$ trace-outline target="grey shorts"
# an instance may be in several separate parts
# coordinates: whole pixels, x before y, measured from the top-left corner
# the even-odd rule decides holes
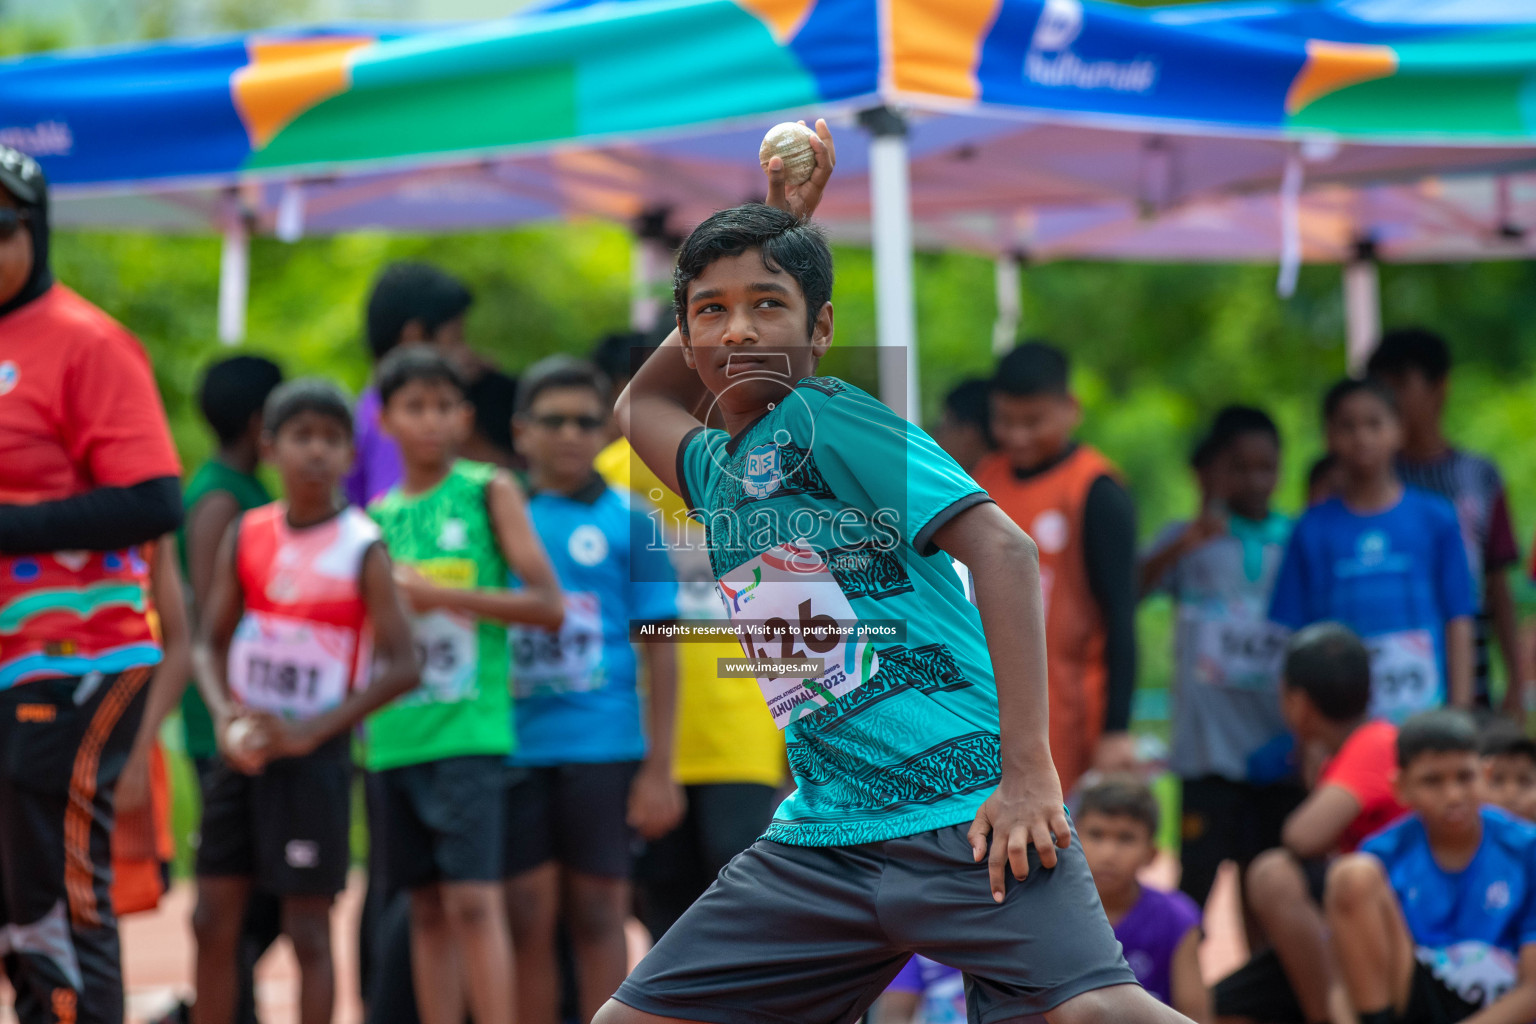
[[[617,991],[615,999],[643,1012],[715,1024],[849,1024],[859,1019],[914,952],[964,971],[971,1024],[995,1024],[1045,1012],[1086,991],[1137,982],[1105,917],[1077,836],[1052,870],[1044,871],[1031,847],[1028,879],[1020,883],[1008,875],[1004,902],[992,902],[986,864],[972,862],[966,823],[889,841],[851,847],[798,847],[760,840],[732,860],[716,881],[655,946]]]

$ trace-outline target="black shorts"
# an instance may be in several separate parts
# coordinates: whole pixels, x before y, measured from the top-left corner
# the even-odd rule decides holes
[[[73,1020],[81,1024],[122,1024],[124,1012],[119,940],[110,894],[110,836],[114,825],[113,792],[139,725],[151,669],[137,668],[118,673],[35,681],[0,691],[0,949],[4,970],[14,988],[16,1017],[24,1024]]]
[[[382,831],[374,837],[373,851],[382,856],[386,890],[414,889],[440,882],[493,882],[502,879],[506,766],[502,755],[472,755],[384,770],[375,775]]]
[[[1222,861],[1233,860],[1242,870],[1261,853],[1280,845],[1280,835],[1286,817],[1306,797],[1305,789],[1293,781],[1260,786],[1212,776],[1205,777],[1182,780],[1181,841],[1181,870],[1180,889],[1203,907]]]
[[[1458,1024],[1482,1008],[1467,1001],[1447,986],[1421,961],[1415,965],[1407,1011],[1400,1018],[1400,1024]]]
[[[915,952],[964,971],[972,1022],[993,1024],[1047,1011],[1084,992],[1137,981],[1103,912],[1077,835],[1051,871],[1043,870],[1032,848],[1029,875],[1021,883],[1008,874],[1005,901],[993,902],[986,863],[974,863],[965,823],[897,839],[851,847],[798,847],[760,840],[730,862],[713,885],[658,942],[616,992],[615,999],[643,1012],[717,1024],[783,1024],[788,1021],[846,1024],[857,1021]]]
[[[333,896],[345,889],[350,856],[351,778],[350,739],[344,733],[305,757],[274,760],[255,776],[243,774],[220,760],[207,779],[196,867],[198,877],[249,877],[260,890],[279,896]]]
[[[626,822],[629,792],[640,765],[639,761],[511,768],[506,795],[506,841],[504,846],[503,875],[509,878],[553,861],[571,870],[603,878],[630,879],[637,839]]]
[[[1272,949],[1254,956],[1248,963],[1217,983],[1213,990],[1214,1008],[1217,1016],[1245,1018],[1272,1024],[1308,1024],[1278,958]],[[1422,963],[1416,963],[1411,983],[1409,1004],[1406,1013],[1398,1018],[1398,1024],[1457,1024],[1480,1009],[1463,999],[1442,982]]]

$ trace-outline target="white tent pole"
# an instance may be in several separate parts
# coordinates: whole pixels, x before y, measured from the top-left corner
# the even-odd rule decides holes
[[[224,345],[236,345],[245,340],[249,283],[249,229],[237,206],[225,225],[221,255],[218,303],[218,338]]]
[[[1013,347],[1018,338],[1022,314],[1022,307],[1020,291],[1022,261],[1018,253],[1010,252],[996,257],[995,264],[996,317],[994,324],[992,342],[992,353],[1001,356]]]
[[[870,162],[872,231],[877,308],[877,331],[880,354],[880,398],[901,415],[916,422],[920,415],[916,346],[913,263],[913,233],[906,121],[888,106],[861,112],[860,123],[871,133]]]
[[[1379,339],[1381,330],[1381,312],[1379,288],[1379,268],[1375,256],[1374,244],[1368,240],[1357,243],[1353,257],[1343,266],[1343,285],[1346,320],[1346,352],[1348,373],[1358,376],[1364,373],[1367,362]]]
[[[632,273],[629,323],[631,330],[639,332],[648,331],[653,325],[659,312],[659,304],[652,272],[654,241],[636,235],[632,249]]]

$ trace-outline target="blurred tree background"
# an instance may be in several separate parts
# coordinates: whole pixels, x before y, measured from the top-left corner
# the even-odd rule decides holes
[[[1058,263],[1027,268],[1023,276],[1023,335],[1051,339],[1073,354],[1074,384],[1085,406],[1084,438],[1105,450],[1123,469],[1139,508],[1142,537],[1193,510],[1194,490],[1185,462],[1198,433],[1220,405],[1239,400],[1269,409],[1285,432],[1284,476],[1276,504],[1289,513],[1301,508],[1306,468],[1321,449],[1317,405],[1324,388],[1344,372],[1342,295],[1338,267],[1306,267],[1293,299],[1275,296],[1275,267]],[[468,322],[471,344],[514,372],[550,352],[584,352],[601,333],[627,328],[631,241],[621,226],[584,222],[431,237],[366,233],[287,244],[265,237],[253,241],[247,350],[272,356],[292,375],[326,374],[356,393],[369,375],[361,334],[361,310],[372,279],[388,261],[407,258],[433,261],[467,279],[478,297]],[[1383,267],[1382,296],[1386,325],[1423,324],[1445,332],[1457,357],[1448,427],[1457,443],[1495,457],[1506,475],[1522,545],[1536,527],[1536,423],[1530,395],[1536,352],[1536,264],[1502,263]],[[195,409],[194,390],[204,365],[231,352],[215,341],[219,240],[126,233],[59,232],[53,246],[56,275],[134,330],[150,352],[179,446],[189,470],[207,456],[211,442]],[[931,425],[945,391],[963,378],[988,373],[994,301],[992,261],[963,253],[921,254],[916,270],[923,418]],[[868,249],[838,247],[835,301],[839,344],[875,344],[873,269]],[[1170,663],[1168,607],[1153,601],[1142,610],[1141,716],[1149,733],[1158,733]],[[211,0],[198,6],[198,25],[238,30],[305,18],[320,8],[298,0],[255,6]],[[189,3],[121,0],[113,5],[115,40],[173,35]],[[0,17],[0,56],[77,44],[61,23]]]

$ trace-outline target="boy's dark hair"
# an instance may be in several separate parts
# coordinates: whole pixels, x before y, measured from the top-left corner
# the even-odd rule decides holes
[[[1344,401],[1357,394],[1363,393],[1373,396],[1382,402],[1393,416],[1397,416],[1397,407],[1394,395],[1388,387],[1378,379],[1373,377],[1364,378],[1345,378],[1335,383],[1325,394],[1322,405],[1323,420],[1325,424],[1331,421]]]
[[[284,425],[301,414],[312,413],[331,418],[343,425],[348,436],[352,436],[354,427],[351,408],[346,397],[333,382],[319,378],[301,378],[284,383],[271,392],[264,406],[263,419],[263,432],[270,437],[275,437]]]
[[[1042,395],[1067,396],[1070,371],[1070,359],[1061,349],[1040,340],[1030,340],[1019,345],[1002,357],[991,382],[991,390],[1015,397],[1030,397]]]
[[[558,388],[587,388],[595,393],[600,403],[606,407],[610,386],[608,378],[592,363],[566,355],[554,355],[541,360],[525,370],[520,379],[516,407],[518,415],[526,415],[539,395],[545,391]]]
[[[1272,418],[1262,410],[1254,407],[1239,405],[1230,405],[1218,410],[1207,436],[1212,458],[1242,437],[1252,434],[1261,434],[1270,438],[1278,448],[1280,444],[1279,430]]]
[[[221,443],[230,443],[238,439],[248,428],[252,417],[262,412],[269,396],[283,381],[282,371],[273,361],[258,356],[242,355],[221,360],[210,365],[205,372],[198,391],[198,401],[201,412]]]
[[[991,444],[989,399],[990,383],[984,378],[969,378],[958,384],[947,393],[944,400],[944,407],[957,421],[979,428],[989,444]]]
[[[468,388],[462,376],[449,360],[433,348],[421,346],[409,346],[391,351],[378,366],[376,376],[381,403],[387,406],[392,396],[407,384],[417,382],[446,384],[457,390],[462,398],[467,396]]]
[[[825,237],[818,227],[785,211],[759,203],[749,203],[712,214],[688,236],[679,251],[674,276],[674,311],[683,333],[687,334],[687,287],[717,260],[742,254],[751,248],[759,250],[766,269],[785,272],[797,282],[807,303],[807,337],[812,333],[821,308],[831,299],[833,283],[833,259]]]
[[[1364,644],[1353,631],[1338,622],[1321,622],[1297,631],[1287,646],[1283,670],[1283,682],[1286,687],[1304,692],[1322,715],[1330,721],[1342,723],[1354,721],[1365,715],[1369,707],[1371,687],[1370,656]]]
[[[1154,840],[1159,828],[1160,812],[1157,800],[1146,783],[1135,775],[1109,775],[1087,787],[1080,795],[1076,817],[1081,818],[1093,813],[1110,816],[1131,818],[1145,825]]]
[[[1400,726],[1397,739],[1397,757],[1399,770],[1406,770],[1416,758],[1429,753],[1476,753],[1479,748],[1477,726],[1471,715],[1460,709],[1443,708],[1414,715]]]
[[[629,379],[643,362],[659,345],[665,334],[659,339],[641,332],[620,332],[606,335],[597,342],[589,356],[590,362],[610,381]]]
[[[1536,765],[1536,741],[1531,738],[1515,723],[1503,718],[1492,718],[1485,725],[1480,736],[1479,751],[1483,757],[1521,757]]]
[[[1411,327],[1391,330],[1385,333],[1369,360],[1367,370],[1371,377],[1390,377],[1418,370],[1429,382],[1438,383],[1449,375],[1452,364],[1449,348],[1441,335],[1425,328]]]
[[[367,341],[374,360],[378,361],[398,346],[402,330],[411,321],[419,322],[428,334],[435,332],[441,325],[465,313],[473,301],[473,294],[461,280],[432,265],[415,262],[397,262],[386,267],[376,280],[366,306]]]
[[[494,369],[485,371],[467,386],[466,398],[473,405],[475,430],[482,435],[495,447],[508,454],[515,452],[511,429],[511,421],[515,408],[518,379]]]

